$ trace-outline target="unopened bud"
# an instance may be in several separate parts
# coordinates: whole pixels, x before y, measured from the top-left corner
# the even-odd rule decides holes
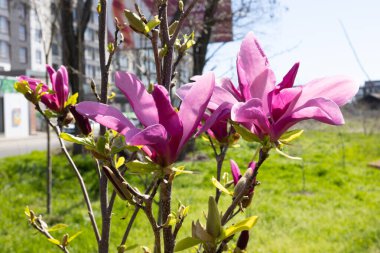
[[[237,248],[239,248],[241,250],[245,250],[247,247],[249,239],[249,231],[247,230],[245,230],[241,232],[237,242]]]
[[[220,216],[216,202],[214,198],[210,196],[209,198],[208,207],[208,212],[206,229],[209,234],[214,238],[218,238],[220,234],[222,229]]]
[[[88,136],[92,131],[90,123],[88,118],[78,113],[75,106],[70,106],[69,110],[75,119],[76,124],[82,133],[83,134],[86,136]]]
[[[126,200],[129,202],[132,202],[133,197],[131,193],[129,192],[128,188],[127,183],[124,178],[121,177],[121,175],[115,174],[113,170],[106,166],[103,166],[103,170],[105,174],[114,187],[115,190],[121,199]]]
[[[64,235],[61,241],[61,245],[65,247],[68,245],[68,238],[69,238],[68,234],[64,234]]]
[[[176,21],[173,22],[169,27],[169,34],[171,37],[174,33],[179,23],[180,22],[176,20]]]
[[[181,13],[183,13],[184,9],[184,4],[182,0],[179,0],[178,5],[178,7]]]
[[[125,15],[128,21],[131,28],[137,32],[145,34],[146,32],[146,26],[142,19],[136,14],[132,12],[129,10],[125,9],[124,12]]]

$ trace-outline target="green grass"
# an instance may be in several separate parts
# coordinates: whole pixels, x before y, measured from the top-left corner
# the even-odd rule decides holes
[[[258,179],[262,184],[256,188],[253,203],[243,216],[258,215],[259,219],[251,234],[250,244],[248,252],[303,252],[318,252],[371,253],[380,252],[380,170],[367,167],[367,163],[380,158],[379,133],[368,136],[356,132],[349,133],[350,127],[339,129],[325,128],[321,131],[309,131],[285,152],[303,157],[303,162],[289,160],[273,152],[260,170]],[[60,252],[41,235],[35,233],[28,223],[23,211],[26,204],[37,213],[45,213],[45,176],[44,171],[45,155],[41,152],[34,152],[29,155],[14,157],[0,160],[0,189],[0,252]],[[71,252],[96,252],[96,246],[84,203],[81,197],[79,186],[64,157],[56,155],[53,160],[54,179],[53,194],[53,215],[43,216],[49,224],[64,223],[69,225],[65,232],[72,234],[80,230],[84,232],[72,243]],[[212,153],[205,142],[197,141],[198,153],[206,154],[211,159],[204,161],[185,162],[186,169],[198,171],[200,174],[179,176],[174,183],[174,207],[180,201],[191,206],[189,214],[179,235],[179,239],[190,235],[191,220],[200,219],[204,223],[203,213],[206,209],[207,197],[215,192],[210,180],[215,171]],[[96,217],[100,217],[99,204],[97,200],[97,177],[94,164],[89,157],[75,157],[76,162],[83,173],[92,198]],[[115,252],[129,219],[123,219],[128,210],[123,202],[117,199],[112,222],[112,231],[111,252]],[[128,242],[152,247],[151,231],[143,215],[139,215]],[[254,152],[255,145],[242,143],[240,148],[231,149],[228,154],[228,159],[234,158],[242,168],[248,163]],[[127,179],[141,186],[142,179],[128,174]],[[221,200],[223,206],[227,206],[230,201],[229,197],[225,196]],[[227,159],[223,169],[229,172],[229,164]],[[54,232],[55,237],[60,238],[63,232]],[[195,158],[197,153],[188,155]]]

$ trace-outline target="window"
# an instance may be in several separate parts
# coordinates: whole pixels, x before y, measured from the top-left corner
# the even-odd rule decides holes
[[[42,40],[42,30],[40,29],[36,29],[35,32],[35,39],[37,42],[41,42]]]
[[[27,48],[22,47],[20,48],[19,49],[19,62],[22,63],[27,63]]]
[[[26,32],[26,26],[24,25],[19,25],[19,40],[24,41],[26,41],[26,35],[27,37]]]
[[[9,23],[7,18],[3,16],[0,16],[0,33],[7,34],[9,34]]]
[[[0,39],[0,58],[3,59],[10,59],[10,46],[8,42],[4,41],[1,41]]]
[[[19,18],[25,19],[26,17],[26,13],[27,15],[26,10],[27,12],[26,4],[22,3],[19,3],[17,7],[17,11],[18,11]]]
[[[41,50],[38,50],[37,48],[36,53],[36,61],[38,64],[42,64],[42,54]]]
[[[3,9],[8,9],[8,0],[0,0],[0,8]]]
[[[59,56],[59,52],[58,45],[55,43],[53,43],[52,46],[52,54],[55,56]]]
[[[94,39],[94,33],[93,29],[89,28],[87,28],[85,32],[85,40],[88,41],[93,41]]]

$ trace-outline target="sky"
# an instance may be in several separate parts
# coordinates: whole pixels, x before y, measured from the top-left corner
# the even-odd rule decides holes
[[[289,10],[280,11],[276,19],[272,22],[257,25],[252,28],[266,54],[279,82],[296,61],[300,61],[300,67],[295,84],[304,84],[313,79],[325,76],[338,75],[344,75],[352,77],[358,84],[363,84],[365,80],[380,80],[380,0],[284,0],[280,3]],[[236,57],[241,41],[235,41],[225,45],[208,63],[205,68],[206,71],[211,70],[215,72],[218,77],[229,77],[236,80],[236,70],[235,65]],[[343,24],[364,70],[362,70],[356,59],[343,30],[341,23]],[[219,45],[215,44],[210,47],[210,53]]]

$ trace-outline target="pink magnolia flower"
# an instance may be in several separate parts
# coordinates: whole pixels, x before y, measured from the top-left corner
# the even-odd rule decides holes
[[[41,102],[47,107],[53,111],[60,112],[64,109],[64,105],[68,97],[69,92],[68,75],[66,68],[63,66],[60,67],[58,71],[56,71],[50,66],[46,64],[46,68],[49,75],[52,86],[52,90],[54,91],[54,94],[44,94],[41,98]],[[42,92],[47,92],[49,89],[48,85],[44,83],[40,80],[32,78],[25,76],[20,76],[18,81],[26,81],[29,83],[29,87],[34,91],[39,84],[42,84]]]
[[[275,76],[269,65],[268,60],[257,40],[252,33],[248,33],[241,45],[237,60],[237,69],[239,85],[238,90],[229,79],[223,79],[220,84],[216,86],[208,107],[210,110],[215,110],[200,132],[204,131],[215,124],[220,118],[224,118],[226,114],[230,114],[232,120],[241,124],[262,140],[268,136],[272,142],[276,141],[291,127],[302,120],[313,119],[327,124],[336,125],[344,124],[344,120],[339,107],[347,103],[357,93],[358,87],[350,78],[339,76],[316,79],[302,86],[293,86],[298,69],[299,63],[295,64],[279,84],[275,85]],[[180,97],[185,97],[189,87],[185,86],[178,92]]]
[[[182,102],[180,110],[178,112],[171,104],[168,92],[164,87],[156,84],[151,94],[148,93],[141,81],[135,75],[125,72],[117,72],[115,81],[116,85],[124,94],[127,98],[137,117],[145,128],[141,129],[137,128],[117,109],[111,106],[95,102],[83,102],[78,104],[76,108],[79,113],[95,121],[124,135],[129,145],[144,145],[144,150],[155,162],[164,166],[172,164],[177,158],[182,148],[191,137],[198,125],[210,100],[215,84],[214,74],[210,73],[203,75],[197,80],[189,91],[187,97]]]

